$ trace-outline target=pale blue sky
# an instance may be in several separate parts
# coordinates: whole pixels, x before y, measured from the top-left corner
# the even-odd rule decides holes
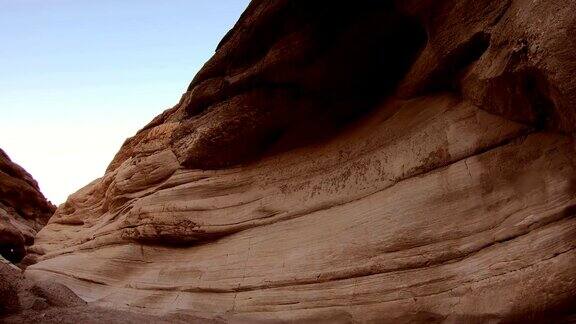
[[[55,203],[62,203],[68,195],[94,179],[101,176],[125,138],[132,135],[155,116],[176,103],[192,78],[202,65],[213,53],[218,42],[233,25],[248,4],[248,0],[0,0],[0,142],[0,146],[18,163],[28,170],[38,181],[45,195]]]

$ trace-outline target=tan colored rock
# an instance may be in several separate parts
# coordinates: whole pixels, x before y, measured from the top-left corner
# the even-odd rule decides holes
[[[173,315],[161,317],[138,314],[93,306],[88,304],[63,285],[46,281],[35,281],[24,277],[18,268],[14,269],[2,263],[3,259],[0,258],[0,299],[0,322],[5,323],[13,323],[17,324],[24,323],[65,324],[88,323],[132,323],[136,324],[149,323],[199,323],[203,324],[212,323],[223,323],[222,320],[205,319],[191,316]]]
[[[38,235],[26,274],[31,278],[57,280],[94,305],[158,315],[191,314],[230,321],[403,323],[542,322],[568,320],[576,308],[576,218],[576,172],[573,131],[575,81],[566,76],[576,72],[571,31],[576,3],[555,1],[422,1],[307,2],[254,0],[213,57],[198,74],[178,105],[162,114],[125,143],[104,175],[70,197]]]

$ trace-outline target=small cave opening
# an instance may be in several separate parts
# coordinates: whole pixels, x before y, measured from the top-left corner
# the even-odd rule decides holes
[[[21,262],[24,257],[26,253],[26,249],[25,245],[27,238],[22,235],[14,228],[9,225],[8,226],[0,229],[0,255],[5,259],[13,263],[17,263]],[[31,240],[33,241],[33,237]]]
[[[5,259],[15,264],[21,262],[25,255],[25,250],[24,246],[20,245],[1,245],[0,248],[0,255]]]

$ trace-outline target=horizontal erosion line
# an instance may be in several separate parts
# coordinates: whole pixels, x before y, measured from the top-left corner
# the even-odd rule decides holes
[[[319,276],[315,279],[286,282],[281,282],[274,284],[269,284],[248,286],[233,288],[214,288],[202,287],[186,288],[181,286],[161,287],[135,287],[131,286],[125,287],[112,286],[100,281],[80,277],[53,270],[40,268],[34,268],[30,270],[51,272],[82,281],[119,288],[127,288],[139,290],[162,291],[197,293],[220,293],[220,294],[245,292],[270,289],[311,285],[348,280],[385,274],[390,273],[398,273],[429,268],[435,268],[444,265],[463,261],[485,250],[497,245],[510,243],[519,238],[539,230],[551,227],[563,222],[576,222],[574,218],[574,213],[558,219],[545,223],[541,223],[539,227],[534,227],[522,233],[486,244],[478,249],[471,251],[460,256],[432,263],[426,263],[422,266],[412,266],[384,271],[371,270],[371,266],[363,270],[359,270],[352,274],[348,273],[344,273],[338,276],[327,277],[323,278]],[[426,282],[417,284],[407,287],[403,287],[403,289],[426,284]],[[542,259],[534,263],[533,265],[546,260]],[[568,252],[554,253],[554,256]],[[521,270],[516,269],[506,273]],[[571,247],[568,251],[572,250],[576,247]],[[507,273],[497,275],[498,277]],[[478,281],[488,279],[484,278]],[[390,291],[395,291],[395,288]]]
[[[416,172],[408,174],[404,177],[394,179],[393,183],[381,189],[361,196],[354,199],[327,205],[320,208],[313,208],[302,212],[275,217],[275,215],[249,220],[249,221],[225,224],[209,225],[211,227],[222,227],[229,226],[238,228],[233,228],[223,231],[207,232],[208,236],[221,233],[220,237],[231,235],[245,230],[259,227],[290,220],[321,211],[330,209],[358,201],[369,197],[391,188],[400,183],[450,166],[474,156],[484,154],[490,151],[507,145],[520,138],[523,138],[531,134],[529,131],[524,131],[519,135],[504,139],[500,142],[454,160],[448,161],[429,169],[423,168],[418,168]],[[169,227],[178,227],[178,224],[163,224],[159,223],[149,225],[159,225]],[[136,228],[140,226],[145,226],[150,224],[143,224],[124,227],[119,229],[128,228]],[[198,234],[207,233],[198,230]],[[194,241],[194,243],[200,243],[201,241]],[[211,238],[207,241],[214,242]]]
[[[522,129],[517,135],[502,139],[501,141],[458,158],[454,160],[451,160],[428,169],[424,168],[415,168],[416,172],[407,174],[403,177],[397,178],[390,184],[383,188],[350,200],[339,202],[332,204],[321,204],[319,208],[312,208],[308,210],[292,214],[281,214],[268,216],[244,222],[232,223],[230,225],[222,224],[217,226],[230,226],[231,228],[221,230],[209,231],[200,227],[196,230],[191,230],[192,233],[198,235],[192,240],[184,240],[176,242],[172,244],[164,244],[151,240],[139,240],[136,238],[125,241],[151,246],[178,247],[189,247],[216,242],[221,239],[241,232],[247,230],[304,217],[310,214],[334,208],[362,200],[394,187],[402,182],[434,172],[456,164],[471,157],[486,154],[493,150],[510,145],[515,141],[537,133],[530,129]],[[177,224],[148,223],[146,224],[132,225],[116,229],[112,232],[108,232],[94,236],[81,244],[92,243],[95,239],[121,233],[123,229],[135,229],[139,227],[154,225],[177,228]],[[92,250],[110,245],[110,246],[122,244],[124,242],[118,241],[87,248],[80,248],[76,250],[52,254],[47,260],[62,255],[82,251]]]

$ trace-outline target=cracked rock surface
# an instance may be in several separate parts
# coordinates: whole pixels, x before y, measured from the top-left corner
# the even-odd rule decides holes
[[[225,36],[212,59],[205,64],[177,105],[157,117],[123,145],[104,175],[69,197],[40,232],[28,258],[27,277],[59,282],[93,305],[156,315],[192,314],[234,322],[389,323],[560,322],[574,320],[576,305],[576,168],[574,135],[576,97],[575,1],[469,0],[329,2],[325,1],[253,0],[234,28]]]

